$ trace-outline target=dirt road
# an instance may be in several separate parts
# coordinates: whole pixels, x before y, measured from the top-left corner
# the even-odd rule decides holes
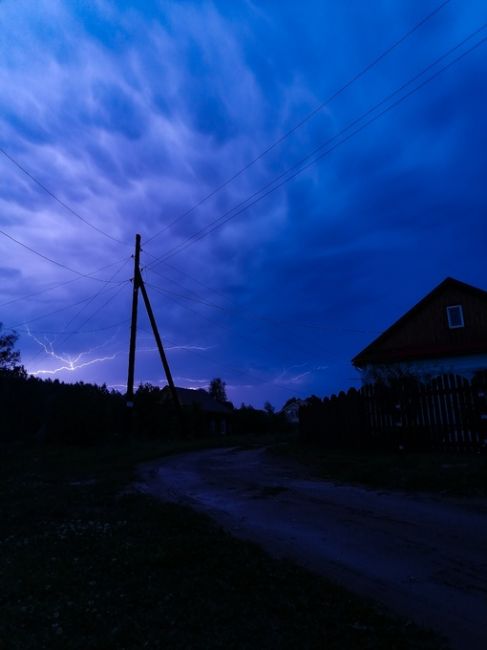
[[[185,503],[206,512],[237,536],[257,542],[274,555],[285,556],[310,569],[336,581],[359,594],[373,598],[396,612],[443,634],[453,648],[473,650],[487,648],[487,503],[451,501],[431,496],[384,492],[308,479],[303,468],[277,458],[263,450],[216,449],[174,456],[142,467],[140,488],[159,497]]]

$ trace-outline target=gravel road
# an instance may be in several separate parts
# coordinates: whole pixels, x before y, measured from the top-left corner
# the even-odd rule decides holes
[[[487,648],[487,502],[445,499],[435,496],[380,491],[310,479],[303,467],[270,454],[264,449],[218,449],[187,453],[141,466],[139,488],[160,498],[186,504],[207,513],[236,536],[257,542],[273,555],[288,558],[343,585],[358,594],[372,598],[399,614],[437,631],[446,637],[452,648],[474,650]]]

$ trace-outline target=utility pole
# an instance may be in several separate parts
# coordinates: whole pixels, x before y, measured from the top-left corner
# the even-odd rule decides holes
[[[134,385],[136,344],[138,301],[138,294],[140,288],[144,302],[156,342],[168,384],[181,426],[182,432],[186,434],[186,427],[183,413],[177,392],[172,377],[154,315],[143,280],[140,269],[141,235],[136,233],[135,243],[134,270],[132,300],[131,329],[129,351],[128,378],[127,382],[126,403],[127,408],[130,409],[130,429],[133,429]]]
[[[186,434],[186,425],[182,409],[177,392],[175,387],[170,369],[160,336],[155,318],[143,280],[139,269],[139,276],[138,281],[146,309],[153,332],[168,384],[181,426],[182,432]]]
[[[134,383],[135,361],[137,322],[138,300],[138,296],[140,272],[140,260],[141,238],[140,234],[136,234],[135,243],[134,268],[132,299],[131,330],[130,334],[129,355],[128,376],[126,398],[126,406],[133,410],[134,402]]]

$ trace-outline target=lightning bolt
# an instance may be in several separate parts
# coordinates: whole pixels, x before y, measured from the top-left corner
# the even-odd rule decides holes
[[[54,342],[45,337],[44,341],[38,338],[27,328],[27,335],[31,338],[39,345],[46,355],[64,364],[52,369],[40,369],[28,372],[31,376],[48,375],[55,375],[63,371],[73,372],[85,367],[115,359],[119,353],[106,356],[92,358],[85,361],[83,359],[112,342],[116,335],[111,337],[106,341],[101,344],[72,356],[64,352],[60,353],[55,351],[54,346]]]
[[[300,364],[296,364],[283,369],[278,375],[271,380],[271,384],[282,385],[297,385],[302,384],[306,377],[313,373],[311,370],[306,370],[300,373],[296,374],[291,374],[290,371],[297,368],[303,368],[307,366],[309,362],[305,362]]]
[[[52,369],[40,369],[35,371],[31,371],[30,374],[34,376],[43,375],[54,375],[60,372],[65,371],[75,371],[88,366],[106,361],[110,361],[116,358],[116,354],[104,357],[100,357],[78,364],[72,360],[69,360],[65,363],[69,364]]]
[[[214,346],[208,347],[193,345],[168,345],[170,346],[165,346],[165,350],[178,351],[205,351],[209,350]],[[159,348],[155,347],[150,348],[138,348],[137,351],[142,353],[147,352],[157,352]]]

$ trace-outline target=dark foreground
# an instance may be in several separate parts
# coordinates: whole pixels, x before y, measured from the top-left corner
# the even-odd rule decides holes
[[[443,634],[454,648],[474,650],[487,647],[487,501],[479,498],[463,499],[380,491],[308,478],[304,467],[262,449],[243,450],[234,448],[194,452],[147,465],[142,471],[142,489],[165,499],[188,504],[211,515],[235,535],[257,542],[276,556],[290,558],[320,574],[334,579],[357,593],[387,605],[394,611]]]
[[[130,493],[126,488],[134,478],[134,464],[171,450],[161,447],[124,446],[116,451],[95,449],[88,452],[0,447],[0,646],[4,650],[75,650],[116,649],[283,648],[431,649],[443,647],[437,638],[404,621],[381,613],[363,600],[287,562],[274,560],[254,545],[232,538],[208,519],[186,507],[162,502],[145,495]]]

